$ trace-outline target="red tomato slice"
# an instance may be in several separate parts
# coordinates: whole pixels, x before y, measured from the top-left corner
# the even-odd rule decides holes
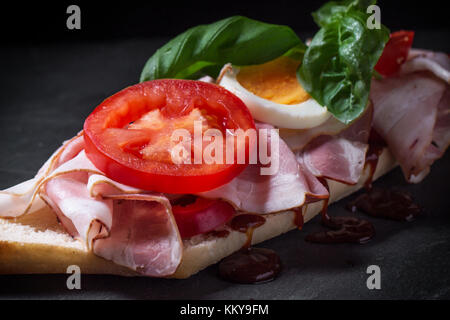
[[[414,38],[414,31],[398,31],[391,34],[389,39],[380,58],[375,67],[375,70],[384,76],[389,76],[399,71],[400,67],[406,60]]]
[[[227,202],[220,200],[214,200],[198,197],[192,200],[195,202],[184,205],[178,205],[176,204],[171,207],[180,232],[181,237],[186,238],[211,231],[224,224],[232,218],[235,213],[235,209]]]
[[[238,130],[256,129],[251,114],[243,102],[228,90],[216,85],[199,81],[164,79],[146,82],[129,87],[115,94],[104,101],[86,118],[84,125],[84,135],[86,155],[98,169],[114,180],[141,189],[169,193],[194,193],[206,191],[220,186],[228,182],[244,170],[247,164],[227,163],[194,164],[194,162],[177,164],[172,161],[170,154],[172,144],[171,137],[173,130],[181,128],[193,133],[193,122],[200,119],[205,129],[212,128],[220,130],[225,142],[225,133],[227,129]],[[244,151],[247,159],[249,152],[248,142],[246,142]],[[234,155],[237,155],[238,143],[234,143]],[[222,153],[225,155],[226,142]],[[192,143],[190,152],[194,154]],[[209,143],[204,143],[203,148]]]

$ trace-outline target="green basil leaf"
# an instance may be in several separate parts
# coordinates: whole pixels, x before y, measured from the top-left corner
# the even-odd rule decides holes
[[[368,6],[375,4],[377,0],[347,0],[338,2],[332,1],[325,3],[321,8],[311,14],[318,25],[322,27],[330,23],[333,18],[337,17],[337,14],[341,13],[344,14],[344,13],[354,9],[359,11],[366,12]]]
[[[349,123],[360,115],[364,110],[367,104],[373,70],[380,56],[389,37],[389,30],[384,26],[380,29],[367,29],[366,24],[368,15],[364,12],[351,8],[344,12],[339,12],[329,19],[329,23],[325,24],[314,37],[304,56],[303,61],[297,72],[297,76],[304,89],[317,101],[328,109],[336,118],[345,123]]]
[[[305,46],[290,27],[265,23],[240,16],[235,16],[207,25],[196,26],[177,36],[162,47],[148,60],[141,73],[140,82],[163,78],[182,78],[193,79],[204,73],[216,77],[224,64],[229,63],[240,66],[265,63],[282,55],[295,47],[295,54],[305,50]]]

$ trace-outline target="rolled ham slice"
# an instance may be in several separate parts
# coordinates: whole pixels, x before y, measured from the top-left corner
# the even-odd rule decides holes
[[[428,71],[433,73],[437,77],[441,79],[448,84],[450,83],[450,60],[447,54],[440,52],[436,52],[425,50],[415,49],[411,49],[406,62],[401,66],[400,74],[407,74],[419,71]]]
[[[365,156],[368,148],[368,144],[339,137],[325,135],[317,138],[309,144],[303,153],[298,154],[298,159],[302,158],[308,170],[317,177],[322,177],[352,185],[357,183],[363,171],[365,160]]]
[[[324,130],[323,134],[311,140],[303,149],[296,152],[297,160],[304,164],[307,170],[317,177],[322,177],[348,184],[353,185],[357,183],[364,169],[366,153],[368,148],[368,141],[370,133],[373,111],[371,104],[369,105],[363,114],[351,124],[341,131],[336,135],[330,135],[328,130]]]
[[[450,124],[449,75],[450,60],[446,54],[432,52],[421,50],[412,50],[407,61],[402,67],[398,75],[380,80],[373,79],[370,96],[374,105],[374,121],[373,125],[376,130],[386,141],[390,150],[399,162],[406,179],[412,183],[418,183],[427,175],[433,162],[441,157],[450,143]]]

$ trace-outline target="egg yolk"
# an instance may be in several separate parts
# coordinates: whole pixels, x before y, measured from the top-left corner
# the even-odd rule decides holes
[[[297,104],[309,99],[310,97],[297,80],[296,71],[301,62],[288,57],[283,56],[276,59],[260,65],[242,67],[237,75],[238,82],[245,88],[256,95],[263,98],[277,103],[290,105]]]

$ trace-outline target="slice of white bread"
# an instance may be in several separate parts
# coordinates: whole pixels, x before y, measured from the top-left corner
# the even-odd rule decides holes
[[[58,273],[66,273],[68,265],[76,265],[80,267],[82,273],[93,274],[113,274],[129,276],[138,275],[136,272],[99,257],[85,250],[81,242],[73,239],[58,223],[54,214],[50,208],[46,208],[16,219],[0,219],[0,274]],[[226,238],[210,237],[201,239],[195,238],[184,241],[184,250],[182,260],[175,274],[170,277],[177,278],[186,278],[240,249],[247,240],[246,234],[233,230]],[[297,227],[294,222],[295,214],[292,210],[284,212],[266,215],[266,223],[254,230],[251,244],[256,244],[284,233]],[[370,170],[367,166],[358,184],[352,186],[328,180],[330,192],[330,204],[362,188],[369,175]],[[384,149],[380,156],[374,175],[374,180],[385,174],[396,166],[396,161],[388,150]],[[304,222],[309,221],[322,210],[323,201],[309,204],[303,209]]]

